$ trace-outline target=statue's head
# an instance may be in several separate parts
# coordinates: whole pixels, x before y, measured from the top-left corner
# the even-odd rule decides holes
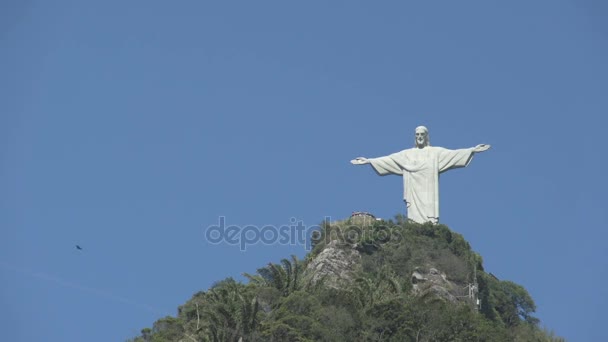
[[[430,146],[430,139],[429,135],[428,130],[425,126],[418,126],[415,130],[415,146],[419,148],[422,148],[426,146]]]

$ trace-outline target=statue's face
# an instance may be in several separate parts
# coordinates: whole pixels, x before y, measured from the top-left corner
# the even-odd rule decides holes
[[[427,133],[424,129],[418,128],[417,128],[415,132],[415,139],[417,147],[423,147],[427,145]]]

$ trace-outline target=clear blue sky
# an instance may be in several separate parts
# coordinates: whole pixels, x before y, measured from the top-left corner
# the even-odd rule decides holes
[[[354,210],[365,210],[387,219],[404,210],[400,178],[377,176],[369,167],[353,167],[348,161],[356,156],[377,157],[411,147],[415,126],[428,125],[433,145],[457,149],[487,142],[493,149],[475,157],[469,167],[445,173],[441,179],[441,221],[470,240],[472,247],[484,257],[486,270],[526,287],[535,300],[542,323],[572,341],[608,341],[605,319],[608,305],[608,233],[605,129],[608,106],[608,7],[604,1],[288,1],[205,2],[201,1],[0,1],[0,320],[5,341],[123,341],[164,315],[172,315],[191,295],[226,277],[236,276],[293,254],[305,256],[304,246],[254,245],[242,253],[237,246],[208,244],[203,231],[224,215],[229,225],[289,224],[291,217],[313,226],[327,216],[342,220]]]

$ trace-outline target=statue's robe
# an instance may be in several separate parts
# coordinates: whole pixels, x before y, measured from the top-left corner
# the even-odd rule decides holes
[[[466,167],[470,162],[474,153],[472,148],[452,150],[431,146],[427,146],[423,148],[411,148],[383,157],[369,159],[375,171],[382,176],[391,174],[403,176],[404,186],[404,198],[407,208],[407,215],[409,219],[421,223],[429,221],[437,223],[439,219],[439,174],[448,170],[461,167]]]

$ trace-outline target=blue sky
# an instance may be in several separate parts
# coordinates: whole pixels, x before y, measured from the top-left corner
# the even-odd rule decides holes
[[[492,150],[476,156],[468,168],[451,171],[441,176],[441,221],[464,236],[484,258],[485,270],[523,285],[535,299],[542,323],[573,342],[608,340],[604,319],[608,300],[608,271],[605,139],[608,80],[608,6],[602,1],[306,1],[205,2],[199,1],[1,1],[0,6],[0,316],[6,341],[123,341],[164,315],[172,315],[193,294],[228,276],[236,277],[293,254],[304,257],[304,245],[256,244],[243,252],[233,245],[208,243],[204,230],[224,216],[228,225],[289,225],[292,218],[312,227],[326,216],[341,220],[357,209],[388,218],[404,211],[401,180],[397,177],[378,177],[370,167],[352,166],[348,161],[356,156],[377,157],[411,147],[415,126],[427,125],[434,145],[453,149],[491,143]]]

